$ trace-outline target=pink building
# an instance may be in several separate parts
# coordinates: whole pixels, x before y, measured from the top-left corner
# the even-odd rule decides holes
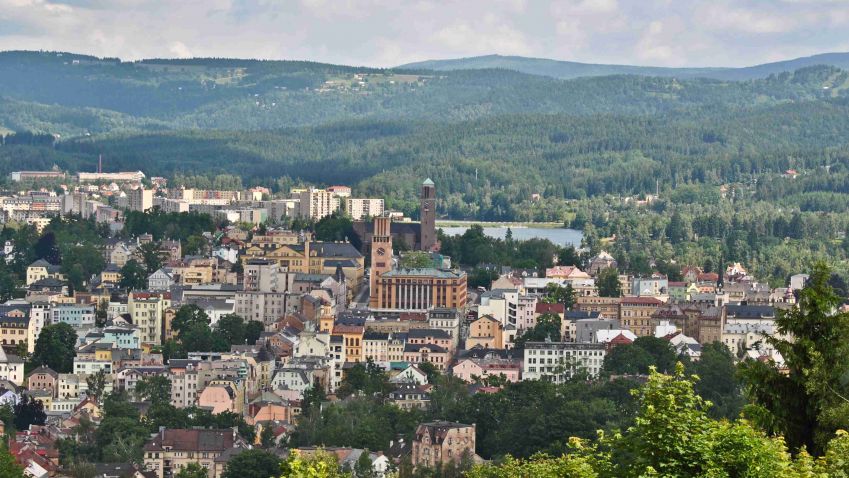
[[[454,376],[471,383],[476,381],[476,378],[480,379],[492,376],[498,376],[503,375],[508,382],[519,382],[521,378],[521,365],[510,361],[494,360],[487,360],[471,358],[466,358],[461,360],[451,368]]]
[[[237,412],[237,399],[236,394],[231,385],[209,385],[203,389],[198,398],[198,407],[210,409],[214,415],[226,411]]]

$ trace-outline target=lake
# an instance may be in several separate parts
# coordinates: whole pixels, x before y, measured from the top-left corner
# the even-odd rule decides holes
[[[514,240],[525,240],[535,238],[547,239],[560,246],[571,245],[579,248],[583,236],[580,230],[564,228],[547,228],[515,226],[511,228]],[[508,228],[506,227],[490,227],[484,226],[483,228],[485,235],[495,238],[504,239]],[[468,228],[468,226],[462,226],[460,227],[441,227],[444,233],[451,236],[463,234]]]

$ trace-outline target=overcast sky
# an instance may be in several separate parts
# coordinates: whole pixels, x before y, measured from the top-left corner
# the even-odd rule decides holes
[[[280,59],[302,59],[356,65],[391,66],[414,61],[491,54],[518,55],[588,62],[670,66],[742,66],[826,52],[849,51],[849,0],[333,0],[64,0],[0,0],[0,49],[60,50],[126,59],[203,56]]]

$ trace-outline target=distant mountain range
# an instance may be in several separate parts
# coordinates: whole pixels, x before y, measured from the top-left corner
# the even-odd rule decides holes
[[[641,66],[596,64],[527,57],[493,55],[441,60],[431,60],[400,65],[398,69],[423,69],[439,71],[492,69],[496,68],[512,70],[528,74],[540,75],[563,79],[616,75],[632,75],[685,78],[707,78],[723,80],[747,80],[765,78],[772,74],[794,71],[801,68],[818,65],[832,66],[843,69],[849,69],[849,53],[825,53],[812,56],[739,68],[672,68]]]

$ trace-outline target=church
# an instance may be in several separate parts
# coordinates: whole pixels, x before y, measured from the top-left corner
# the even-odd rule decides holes
[[[391,222],[389,234],[392,240],[406,244],[412,250],[420,250],[429,252],[438,249],[435,224],[436,216],[436,188],[434,183],[431,179],[427,179],[421,184],[420,205],[420,222]],[[354,232],[359,240],[361,253],[365,255],[370,253],[374,233],[375,223],[371,221],[355,221],[353,225]]]
[[[425,311],[435,308],[444,308],[461,310],[465,307],[467,296],[467,278],[465,272],[433,268],[411,269],[393,268],[393,240],[404,240],[402,236],[397,235],[399,229],[393,229],[394,224],[389,216],[384,215],[374,218],[368,239],[371,262],[369,282],[370,292],[369,309],[385,312]],[[421,221],[418,225],[416,236],[412,242],[417,250],[430,252],[438,249],[435,227],[435,185],[429,178],[422,184],[421,197]]]

